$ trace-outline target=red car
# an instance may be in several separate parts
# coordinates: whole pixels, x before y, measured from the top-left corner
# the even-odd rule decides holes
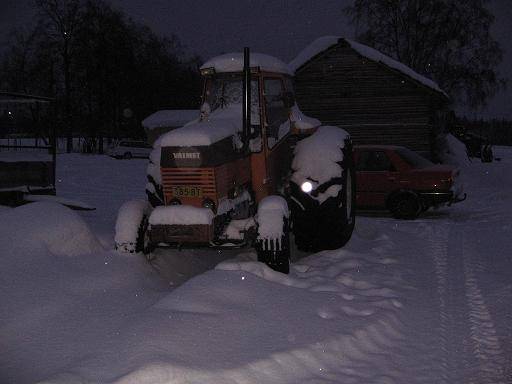
[[[431,207],[463,201],[467,195],[462,193],[462,185],[459,179],[459,170],[452,166],[435,164],[407,148],[399,146],[377,145],[354,146],[354,156],[357,174],[357,206],[361,208],[381,208],[390,210],[394,217],[405,219],[414,219],[422,212]]]

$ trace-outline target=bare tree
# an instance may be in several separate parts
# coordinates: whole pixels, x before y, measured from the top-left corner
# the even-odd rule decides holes
[[[434,79],[459,104],[464,104],[474,108],[485,105],[486,101],[499,89],[505,85],[505,80],[500,77],[496,69],[502,58],[502,52],[499,45],[491,36],[490,29],[494,21],[494,17],[485,6],[488,0],[355,0],[353,5],[345,8],[346,13],[357,27],[359,39],[404,63],[418,72]]]
[[[54,42],[58,53],[61,59],[63,78],[64,76],[64,98],[66,122],[67,152],[71,152],[72,148],[73,127],[72,98],[72,61],[76,52],[75,47],[76,44],[75,33],[81,21],[80,13],[81,9],[81,2],[78,0],[35,0],[40,13],[40,22],[46,34],[50,40]]]

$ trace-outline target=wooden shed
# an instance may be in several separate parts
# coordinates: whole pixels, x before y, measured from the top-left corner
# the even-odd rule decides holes
[[[343,128],[350,133],[355,144],[387,144],[402,145],[429,156],[433,155],[434,141],[437,134],[445,129],[445,117],[448,111],[449,97],[433,81],[417,73],[410,68],[372,48],[348,39],[331,36],[327,36],[318,39],[301,52],[290,64],[291,68],[295,73],[295,87],[297,102],[303,112],[321,120],[324,125],[335,125]]]

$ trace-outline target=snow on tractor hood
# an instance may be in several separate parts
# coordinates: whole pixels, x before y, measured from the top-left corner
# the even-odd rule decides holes
[[[243,53],[238,52],[236,53],[231,53],[225,54],[212,58],[202,65],[200,69],[214,68],[216,72],[243,72],[244,57]],[[257,53],[250,53],[250,67],[258,67],[262,70],[277,73],[287,74],[288,75],[293,76],[293,72],[287,64],[276,58],[265,54]]]
[[[208,146],[231,136],[235,136],[235,142],[238,141],[238,133],[242,131],[242,106],[239,104],[233,104],[223,108],[218,108],[202,120],[198,119],[194,120],[183,127],[169,132],[163,135],[159,141],[159,145],[163,147],[180,146],[184,146],[188,147],[195,146]],[[258,117],[253,114],[252,119],[254,123]]]

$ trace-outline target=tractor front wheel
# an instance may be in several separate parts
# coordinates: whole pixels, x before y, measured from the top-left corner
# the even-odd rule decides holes
[[[276,271],[287,274],[289,273],[290,255],[289,218],[289,213],[288,206],[285,199],[280,196],[268,196],[260,201],[258,208],[257,220],[258,228],[258,233],[255,246],[259,261],[264,263]]]

